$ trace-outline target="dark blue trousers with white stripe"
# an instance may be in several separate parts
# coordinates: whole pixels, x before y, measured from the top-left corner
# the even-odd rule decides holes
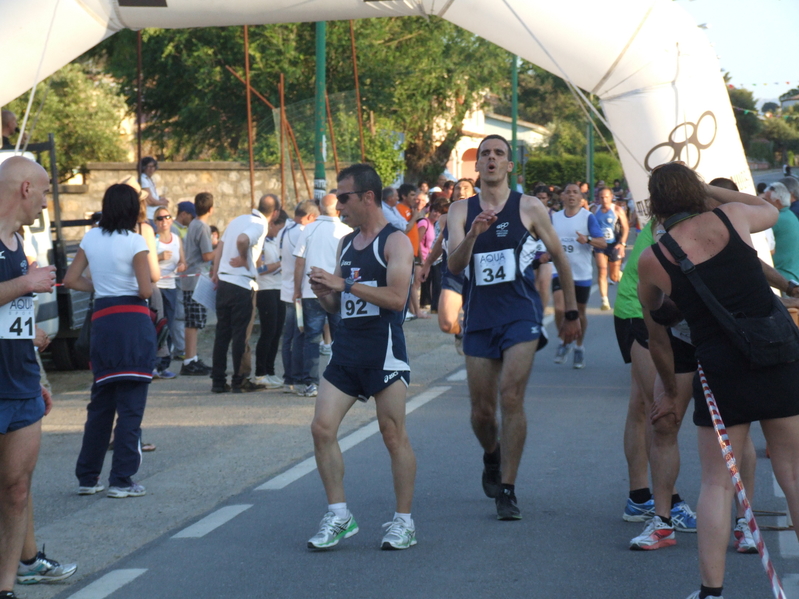
[[[118,415],[114,438],[114,450],[109,482],[110,486],[129,487],[141,463],[141,424],[146,404],[149,382],[123,380],[101,385],[93,384],[91,400],[87,408],[87,419],[84,430],[83,442],[76,467],[76,474],[80,486],[93,486],[98,483],[109,444],[115,415]]]

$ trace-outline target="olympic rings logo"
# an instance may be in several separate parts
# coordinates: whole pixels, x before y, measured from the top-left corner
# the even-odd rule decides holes
[[[669,141],[661,143],[655,146],[647,153],[644,165],[649,173],[657,165],[680,160],[686,163],[689,168],[696,169],[699,164],[702,150],[709,148],[713,143],[717,134],[717,123],[715,115],[710,111],[706,111],[700,117],[697,123],[685,122],[676,126],[669,134]],[[712,136],[707,143],[700,143],[699,134],[703,121],[707,116],[712,120]],[[666,156],[666,160],[658,160],[657,164],[650,166],[650,158],[657,152],[664,148],[671,148],[671,156],[660,151],[660,156]],[[695,147],[695,152],[687,151],[683,157],[683,152],[690,146]],[[689,159],[693,159],[693,164],[689,163]],[[682,142],[678,139],[683,136]]]

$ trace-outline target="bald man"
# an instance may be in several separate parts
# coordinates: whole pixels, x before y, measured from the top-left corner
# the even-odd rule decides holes
[[[335,342],[335,329],[340,319],[339,313],[327,314],[311,288],[309,276],[312,267],[321,268],[328,272],[334,272],[339,240],[353,230],[339,219],[336,194],[327,194],[320,201],[320,216],[303,230],[293,252],[296,259],[294,274],[295,287],[294,292],[294,301],[301,299],[304,323],[304,337],[303,364],[299,383],[295,388],[297,395],[312,397],[317,395],[319,380],[320,342],[326,318],[329,324],[331,336]]]
[[[50,293],[55,281],[55,268],[50,266],[40,268],[34,263],[29,266],[24,251],[22,238],[17,232],[21,226],[32,224],[47,204],[46,196],[51,184],[46,171],[34,162],[22,157],[13,157],[0,164],[0,597],[12,597],[15,581],[22,567],[20,563],[29,528],[32,536],[32,501],[30,491],[33,471],[37,461],[41,437],[41,420],[49,411],[52,405],[50,395],[40,384],[40,375],[33,342],[36,333],[33,293]],[[37,564],[39,554],[34,554],[31,564]]]

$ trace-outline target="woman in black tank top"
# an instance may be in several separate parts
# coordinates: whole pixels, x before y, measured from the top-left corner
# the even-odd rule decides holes
[[[792,517],[799,518],[799,361],[753,370],[745,357],[732,344],[669,251],[660,242],[642,253],[639,263],[639,296],[646,313],[660,307],[666,294],[674,301],[689,324],[697,358],[702,366],[726,426],[733,452],[741,452],[751,422],[759,420],[769,445],[774,473],[786,496]],[[671,163],[653,170],[649,185],[653,217],[669,225],[669,233],[696,266],[696,271],[712,293],[728,311],[752,317],[769,315],[773,297],[749,234],[767,229],[776,222],[778,214],[774,207],[757,197],[705,185],[693,171],[678,163]],[[697,524],[702,584],[706,589],[721,589],[723,581],[733,487],[697,376],[694,382],[694,422],[698,427],[699,448],[702,467],[702,484],[697,510]],[[673,401],[674,375],[667,368],[672,356],[657,356],[658,348],[650,344],[666,393],[655,399],[656,408],[665,413]],[[657,325],[649,319],[650,336]]]

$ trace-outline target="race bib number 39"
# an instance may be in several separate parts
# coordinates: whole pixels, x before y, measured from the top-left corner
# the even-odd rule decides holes
[[[493,252],[480,253],[474,255],[475,280],[477,286],[484,286],[515,281],[516,271],[515,253],[513,249],[506,249]]]
[[[341,316],[343,319],[375,316],[379,316],[380,312],[379,307],[366,301],[350,293],[346,293],[342,292],[341,297]],[[377,281],[357,281],[360,284],[377,287]]]
[[[35,336],[35,324],[34,301],[32,297],[20,297],[0,307],[0,339],[33,339]]]

